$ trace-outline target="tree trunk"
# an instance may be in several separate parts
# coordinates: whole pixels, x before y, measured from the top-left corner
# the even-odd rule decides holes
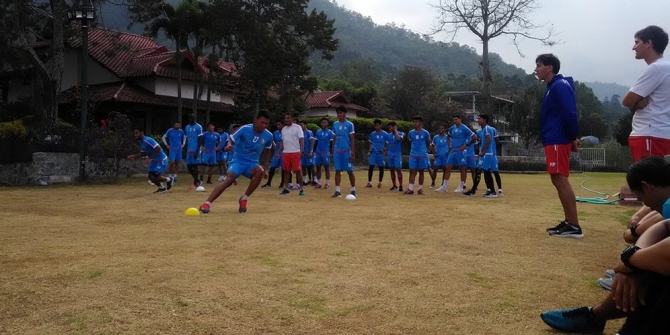
[[[483,95],[486,101],[490,98],[491,94],[491,74],[490,70],[489,49],[489,40],[485,39],[481,42],[483,42],[482,65],[482,71]]]

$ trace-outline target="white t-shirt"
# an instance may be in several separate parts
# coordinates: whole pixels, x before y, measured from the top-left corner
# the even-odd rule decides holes
[[[642,97],[646,97],[648,101],[647,107],[636,111],[633,116],[631,136],[648,136],[666,139],[670,139],[670,61],[664,58],[660,58],[646,68],[633,86],[630,91]]]
[[[304,138],[304,134],[302,129],[300,125],[296,124],[292,124],[291,126],[287,126],[283,127],[281,131],[284,148],[283,153],[296,153],[300,152],[300,148],[299,139]]]

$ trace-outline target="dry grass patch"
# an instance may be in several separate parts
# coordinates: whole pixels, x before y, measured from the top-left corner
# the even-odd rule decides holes
[[[245,179],[214,203],[210,216],[184,217],[183,210],[200,205],[207,195],[186,190],[182,182],[167,194],[155,195],[143,179],[116,185],[68,186],[48,188],[0,188],[0,284],[0,334],[468,334],[552,334],[538,317],[542,310],[598,303],[606,294],[594,282],[616,259],[623,246],[621,235],[630,207],[578,204],[586,237],[582,240],[550,238],[543,230],[563,217],[559,201],[547,175],[503,175],[505,197],[497,199],[467,198],[457,193],[438,194],[427,188],[425,196],[405,196],[385,189],[359,189],[359,200],[330,199],[332,190],[307,189],[307,196],[279,196],[277,189],[257,191],[249,200],[249,214],[237,214],[237,200],[246,184]],[[591,188],[615,194],[624,182],[622,174],[592,174]],[[579,195],[590,196],[577,187],[584,176],[574,175],[571,180]],[[619,323],[610,323],[608,330],[612,334]],[[363,186],[363,172],[356,174]]]

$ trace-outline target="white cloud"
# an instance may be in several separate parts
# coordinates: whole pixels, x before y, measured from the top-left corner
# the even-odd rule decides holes
[[[544,46],[539,42],[528,40],[521,43],[521,51],[526,57],[520,56],[510,39],[500,37],[491,41],[490,51],[500,54],[505,61],[517,65],[530,73],[534,68],[534,59],[537,54],[549,52],[556,54],[562,61],[562,74],[573,76],[576,80],[587,81],[616,82],[623,85],[631,85],[646,65],[643,61],[634,59],[632,49],[634,33],[648,25],[655,24],[670,32],[670,25],[666,24],[667,16],[670,11],[670,1],[650,0],[638,0],[633,2],[629,0],[537,0],[542,7],[531,14],[531,20],[537,24],[548,23],[554,27],[562,43],[553,47]],[[377,24],[384,24],[394,22],[418,33],[428,33],[434,25],[437,12],[428,2],[408,0],[337,0],[340,5],[369,17]],[[481,45],[472,34],[462,30],[456,37],[455,41],[462,44],[468,44],[481,53]],[[445,34],[436,36],[437,40],[446,38]]]

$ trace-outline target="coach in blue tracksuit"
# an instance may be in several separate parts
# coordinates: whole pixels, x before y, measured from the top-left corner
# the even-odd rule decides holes
[[[578,221],[575,195],[569,181],[569,156],[571,151],[578,151],[581,145],[578,139],[579,130],[574,85],[572,77],[564,77],[558,73],[560,69],[560,62],[557,57],[552,54],[543,54],[537,57],[535,71],[539,79],[547,83],[547,88],[541,107],[541,136],[545,151],[547,166],[553,184],[557,190],[566,217],[558,225],[547,229],[551,236],[562,237],[583,238],[583,233]]]

